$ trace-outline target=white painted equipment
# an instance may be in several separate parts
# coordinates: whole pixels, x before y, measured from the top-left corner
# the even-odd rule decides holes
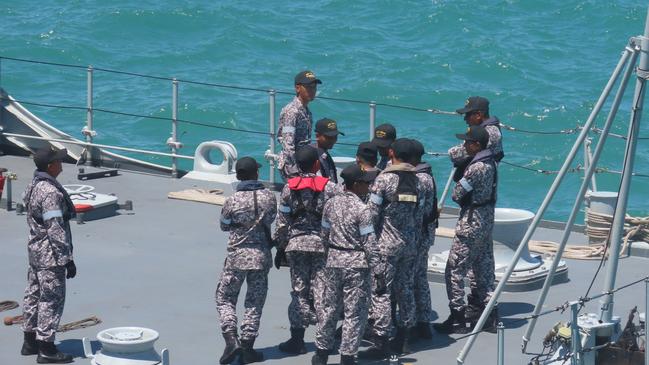
[[[189,179],[218,182],[223,183],[231,183],[236,181],[236,175],[235,166],[238,155],[237,151],[233,144],[223,141],[214,140],[201,143],[196,149],[194,156],[194,161],[193,170],[186,174],[182,179]],[[210,154],[212,151],[219,151],[222,156],[222,163],[216,164]]]
[[[118,199],[116,196],[94,192],[94,187],[89,185],[75,184],[71,184],[63,186],[70,196],[75,208],[78,218],[82,218],[81,221],[90,221],[104,218],[116,215],[119,208]]]
[[[154,343],[159,337],[159,333],[151,329],[138,327],[117,327],[104,330],[98,333],[97,338],[102,343],[102,349],[93,355],[92,352],[90,342],[88,338],[82,338],[85,357],[91,359],[91,365],[154,365],[158,364],[169,365],[169,353],[167,349],[163,349],[159,355],[154,348]]]
[[[501,279],[513,257],[535,214],[525,210],[506,208],[496,208],[493,234],[495,269],[496,282]],[[551,260],[537,255],[531,255],[526,247],[523,251],[510,278],[507,282],[506,290],[513,291],[531,290],[540,287],[547,276]],[[431,255],[428,262],[428,278],[434,282],[444,282],[444,274],[449,251]],[[559,282],[567,279],[567,267],[564,261],[560,261],[554,281]]]
[[[605,243],[608,237],[611,225],[604,220],[600,219],[592,219],[593,218],[599,218],[600,216],[613,217],[618,196],[618,192],[602,191],[588,191],[585,196],[586,206],[587,206],[585,216],[586,234],[588,235],[590,244],[601,244]],[[589,215],[591,219],[589,220]]]

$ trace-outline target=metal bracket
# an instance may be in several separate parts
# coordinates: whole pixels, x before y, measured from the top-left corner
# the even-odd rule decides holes
[[[271,153],[270,149],[268,150],[266,150],[264,154],[264,158],[269,161],[273,162],[279,159],[279,156],[280,155]]]
[[[131,200],[127,200],[123,203],[125,204],[118,204],[119,209],[121,209],[131,211],[133,210],[133,203]]]
[[[95,172],[85,172],[84,168],[79,168],[79,171],[77,176],[78,180],[87,180],[101,178],[106,177],[117,176],[119,170],[115,169],[108,170]]]
[[[93,137],[97,136],[97,132],[88,128],[88,126],[84,126],[81,131],[82,135],[87,136]]]
[[[647,80],[649,79],[649,70],[642,70],[638,68],[637,70],[636,68],[636,73],[637,77],[642,79]]]
[[[183,145],[181,142],[175,141],[170,137],[171,138],[168,138],[166,142],[167,146],[177,149],[179,149],[183,147]]]

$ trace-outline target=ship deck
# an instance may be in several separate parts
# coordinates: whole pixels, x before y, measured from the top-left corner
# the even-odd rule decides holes
[[[91,337],[95,351],[99,346],[94,337],[100,330],[121,326],[140,326],[154,329],[160,333],[156,349],[169,348],[171,364],[216,364],[224,346],[214,302],[214,293],[226,253],[227,235],[218,228],[220,206],[167,199],[167,193],[194,187],[224,189],[226,194],[232,190],[228,186],[120,171],[118,176],[78,182],[76,166],[66,164],[59,180],[64,184],[88,184],[94,186],[97,192],[117,194],[120,202],[132,199],[135,209],[109,218],[78,224],[72,222],[75,261],[78,269],[77,278],[68,281],[67,296],[62,324],[93,316],[99,317],[104,322],[99,325],[58,334],[59,349],[75,354],[75,363],[89,364],[91,360],[83,358],[82,337]],[[277,349],[277,344],[289,337],[287,309],[290,300],[288,268],[277,270],[272,268],[269,278],[269,289],[256,348],[264,353],[267,364],[308,364],[314,350],[314,327],[308,328],[305,337],[309,354],[288,357]],[[27,227],[24,216],[1,209],[0,222],[3,263],[0,267],[0,301],[13,300],[21,303],[26,282],[27,264]],[[520,352],[520,344],[527,323],[513,319],[531,313],[538,295],[537,291],[505,293],[500,297],[500,313],[506,326],[505,339],[505,364],[526,364],[531,357]],[[552,287],[546,303],[551,308],[584,295],[598,264],[597,260],[567,260],[569,281]],[[455,341],[456,336],[435,334],[432,341],[412,344],[414,352],[402,358],[401,363],[438,364],[453,364],[466,340]],[[35,357],[24,357],[19,354],[22,338],[20,326],[0,326],[0,364],[35,364]],[[33,172],[33,163],[28,158],[3,156],[0,165],[17,174],[19,178],[13,182],[14,201],[18,201]],[[466,360],[466,364],[496,363],[497,335],[485,333],[480,335]],[[633,306],[644,307],[644,288],[641,284],[617,293],[615,300],[616,314],[624,319]],[[648,274],[647,258],[629,257],[620,260],[617,287]],[[555,322],[568,320],[569,312],[550,314],[538,322],[536,332],[527,350],[539,351],[543,337]],[[430,283],[436,322],[449,315],[444,284]],[[557,241],[562,233],[558,230],[539,227],[533,239]],[[440,252],[449,248],[451,239],[438,237],[430,252]],[[601,293],[605,273],[601,271],[590,294]],[[456,217],[444,215],[441,220],[442,227],[453,227]],[[580,233],[573,233],[570,243],[584,244],[588,239]],[[599,313],[599,301],[587,303],[586,311]],[[20,308],[0,313],[4,316],[20,315]],[[329,364],[337,364],[340,358],[335,354],[329,358]],[[501,187],[502,195],[508,187]]]

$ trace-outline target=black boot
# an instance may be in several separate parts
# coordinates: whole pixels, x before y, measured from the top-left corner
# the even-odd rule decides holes
[[[415,337],[415,338],[428,340],[432,339],[432,333],[429,322],[417,322],[416,326],[412,332],[410,333],[414,334],[414,336],[410,336],[411,338]]]
[[[451,309],[451,312],[449,316],[445,321],[441,323],[437,323],[433,324],[434,329],[438,332],[444,334],[464,334],[468,333],[468,329],[466,326],[465,312],[464,309],[458,310]]]
[[[386,336],[374,336],[374,344],[366,350],[358,352],[358,357],[364,359],[370,359],[379,360],[387,358],[389,356],[388,339]]]
[[[69,363],[73,361],[73,356],[65,353],[61,353],[54,344],[53,342],[49,342],[37,340],[38,348],[38,352],[37,363]]]
[[[235,359],[241,352],[241,347],[238,336],[236,330],[235,331],[223,332],[223,336],[226,344],[224,351],[219,361],[221,365],[222,364],[228,364],[232,363]]]
[[[316,353],[313,356],[311,362],[312,365],[326,365],[327,363],[329,351],[328,350],[316,349]]]
[[[341,361],[340,365],[357,365],[357,363],[355,357],[352,355],[341,355]]]
[[[398,327],[397,332],[395,336],[390,345],[392,351],[396,354],[403,354],[409,352],[409,347],[408,340],[410,329],[403,327]]]
[[[262,352],[253,349],[255,340],[255,338],[250,339],[241,339],[241,345],[240,364],[248,364],[256,362],[260,362],[264,360],[264,357]]]
[[[490,313],[483,327],[483,330],[490,333],[496,333],[499,320],[498,308],[494,307]],[[472,328],[474,326],[473,322],[472,324]],[[477,323],[477,318],[476,321]]]
[[[36,340],[36,336],[35,332],[24,332],[24,341],[21,350],[21,355],[25,356],[34,355],[38,354],[38,345]]]
[[[471,294],[469,294],[467,300],[468,304],[465,313],[465,317],[468,323],[472,323],[472,328],[479,318],[481,314],[484,309],[484,303],[476,298],[478,297]]]
[[[304,336],[305,328],[291,328],[291,338],[283,343],[280,343],[279,348],[280,351],[291,354],[306,354],[306,349],[304,343]]]

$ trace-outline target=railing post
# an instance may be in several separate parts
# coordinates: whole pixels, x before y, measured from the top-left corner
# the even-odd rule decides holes
[[[649,341],[647,321],[647,317],[649,314],[649,279],[645,279],[645,321],[644,325],[645,329],[645,365],[649,365],[649,352],[647,348],[648,346],[649,348]]]
[[[94,91],[93,84],[93,68],[90,64],[87,69],[87,118],[86,125],[81,131],[84,136],[87,143],[93,143],[93,137],[97,135],[93,128],[93,95]],[[92,164],[93,158],[97,158],[100,156],[92,156],[92,147],[86,146],[86,150],[87,158],[86,163],[90,162]]]
[[[579,301],[575,301],[570,303],[571,313],[571,350],[572,354],[571,359],[571,365],[581,365],[582,356],[581,351],[581,341],[578,323]]]
[[[450,190],[451,183],[453,182],[453,177],[455,173],[456,169],[456,167],[452,167],[449,177],[446,183],[441,197],[438,204],[438,210],[442,210],[445,204],[445,201]]]
[[[276,94],[276,90],[272,89],[268,91],[269,97],[269,134],[270,138],[269,145],[271,155],[275,154],[276,141],[275,134]],[[275,162],[274,158],[269,158],[269,181],[274,184],[275,181]]]
[[[502,322],[499,322],[497,328],[498,343],[498,347],[497,364],[500,365],[504,365],[504,332],[505,328]]]
[[[376,116],[376,104],[373,100],[369,105],[370,109],[369,119],[370,127],[369,134],[370,142],[374,137],[375,126]]]
[[[592,138],[586,138],[584,145],[584,177],[586,177],[587,171],[589,167],[593,162],[592,151],[591,152]],[[597,191],[596,177],[594,173],[591,178],[590,185],[592,191]]]
[[[168,144],[171,148],[171,153],[175,155],[177,152],[178,145],[177,138],[177,124],[178,102],[178,80],[175,78],[173,78],[172,83],[172,128],[170,140],[168,140]],[[172,177],[176,179],[178,175],[177,170],[177,161],[176,157],[172,157]]]

